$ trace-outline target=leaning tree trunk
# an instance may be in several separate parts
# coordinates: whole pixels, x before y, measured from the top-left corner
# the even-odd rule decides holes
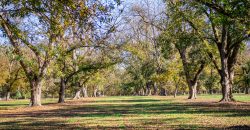
[[[64,78],[62,77],[61,76],[61,80],[59,94],[59,98],[58,103],[64,103],[65,101],[65,95],[66,83]]]
[[[41,106],[41,94],[42,84],[40,83],[43,83],[39,80],[34,80],[30,82],[31,92],[30,106]]]
[[[196,99],[197,97],[196,98],[197,92],[197,81],[189,83],[189,95],[188,99]]]
[[[186,81],[188,85],[189,91],[189,95],[188,99],[196,99],[197,87],[197,81],[205,66],[205,65],[204,61],[203,63],[201,63],[200,67],[196,73],[195,73],[194,77],[190,75],[192,74],[191,73],[188,66],[188,61],[186,55],[186,48],[184,49],[178,49],[182,60],[183,68],[185,73]]]

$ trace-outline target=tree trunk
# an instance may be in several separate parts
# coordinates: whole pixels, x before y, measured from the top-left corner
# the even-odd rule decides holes
[[[42,85],[40,80],[33,80],[35,81],[31,81],[30,86],[31,84],[31,93],[30,106],[41,106],[41,91]]]
[[[193,78],[191,75],[191,73],[188,66],[188,61],[186,55],[186,48],[184,49],[178,49],[182,60],[183,68],[185,73],[186,81],[188,85],[189,89],[189,95],[188,99],[196,99],[197,87],[197,81],[205,66],[205,63],[201,63],[200,67],[196,73],[195,74]]]
[[[5,97],[6,102],[7,101],[10,100],[10,91],[7,91]]]
[[[152,96],[152,92],[150,88],[149,90],[149,92],[148,96]]]
[[[143,87],[141,90],[141,96],[145,96],[145,93]]]
[[[223,78],[221,79],[222,93],[222,99],[220,100],[221,102],[224,101],[226,102],[231,101],[230,94],[230,82],[228,78],[229,77],[224,76],[220,78]]]
[[[249,88],[248,85],[245,89],[245,94],[249,94]]]
[[[213,90],[212,87],[209,87],[209,94],[212,95],[213,94]]]
[[[177,84],[174,92],[174,99],[177,95],[178,91],[178,86]]]
[[[196,99],[197,97],[196,98],[197,92],[197,80],[196,82],[190,83],[189,84],[189,95],[188,99]]]
[[[65,91],[66,85],[65,80],[62,76],[61,79],[61,81],[59,93],[59,98],[58,103],[64,103],[65,101]]]
[[[96,88],[95,87],[94,93],[94,97],[97,97],[97,93],[98,89]]]
[[[150,87],[151,83],[149,82],[147,82],[146,85],[146,94],[147,96],[151,96],[151,91]]]
[[[82,87],[83,97],[86,97],[84,98],[88,97],[87,88],[88,87]]]
[[[221,56],[222,69],[221,69],[220,73],[221,79],[221,83],[220,81],[222,88],[222,100],[221,98],[220,102],[227,102],[234,101],[232,94],[232,89],[233,83],[234,73],[231,69],[231,72],[228,66],[228,58]]]
[[[81,89],[79,89],[76,93],[74,98],[72,99],[80,99]]]
[[[157,83],[155,81],[153,86],[154,88],[154,95],[158,95],[158,90]]]
[[[210,83],[209,88],[209,94],[211,94],[212,96],[213,92],[213,87]],[[211,69],[210,74],[211,79],[213,79],[213,69]],[[214,83],[214,80],[213,81]]]

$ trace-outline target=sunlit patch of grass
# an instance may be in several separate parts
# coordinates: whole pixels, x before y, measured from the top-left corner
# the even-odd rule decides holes
[[[211,94],[213,95],[207,94],[201,94],[203,95],[198,95],[198,99],[199,98],[207,100],[208,99],[218,101],[222,98],[222,95],[220,94]],[[242,94],[233,94],[233,96],[236,101],[249,102],[250,102],[250,95]]]

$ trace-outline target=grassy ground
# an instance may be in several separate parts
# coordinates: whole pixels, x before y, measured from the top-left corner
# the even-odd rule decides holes
[[[249,128],[250,122],[250,95],[235,95],[235,98],[242,102],[228,103],[220,103],[216,102],[220,99],[220,95],[201,95],[198,99],[191,101],[186,99],[186,96],[180,96],[175,99],[172,97],[162,97],[158,96],[142,97],[137,96],[123,97],[111,97],[89,98],[74,101],[68,100],[63,104],[53,104],[57,99],[50,99],[44,100],[45,105],[41,107],[34,107],[32,108],[26,107],[28,100],[8,101],[0,101],[0,129],[210,129],[233,128],[237,128],[242,127]]]

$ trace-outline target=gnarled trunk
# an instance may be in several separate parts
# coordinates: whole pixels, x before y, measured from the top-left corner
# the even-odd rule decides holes
[[[31,92],[30,106],[41,106],[41,93],[42,85],[40,80],[34,80],[30,82]]]
[[[234,68],[234,63],[236,59],[229,59],[229,58],[226,54],[226,50],[224,48],[220,48],[221,64],[221,70],[219,72],[221,77],[221,81],[220,81],[222,88],[222,100],[221,98],[220,102],[227,102],[234,101],[232,93],[233,81],[234,75],[233,66]]]
[[[233,74],[233,72],[225,72],[223,73],[222,71],[221,78],[222,94],[222,100],[221,98],[220,102],[227,102],[234,101],[232,93],[232,84],[233,86],[232,78],[234,77],[230,78],[230,77],[234,75]],[[229,76],[230,74],[231,76]]]
[[[64,103],[65,101],[65,93],[66,85],[65,80],[62,76],[61,79],[59,94],[59,98],[58,103]]]

